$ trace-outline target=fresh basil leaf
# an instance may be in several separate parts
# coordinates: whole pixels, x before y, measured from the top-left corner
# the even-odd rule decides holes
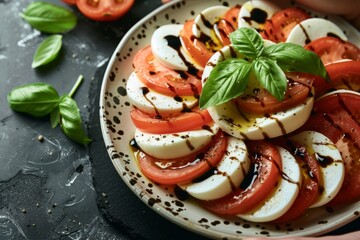
[[[59,104],[60,118],[60,125],[62,129],[66,136],[78,143],[85,144],[87,144],[92,141],[87,136],[84,131],[82,127],[82,123],[80,114],[79,109],[76,102],[72,98],[67,95],[63,95]]]
[[[62,44],[62,35],[60,35],[56,34],[48,37],[41,42],[37,49],[33,58],[32,67],[33,68],[35,68],[46,64],[50,62],[56,58],[61,48]]]
[[[52,112],[54,108],[58,106],[60,98],[57,92],[51,85],[44,83],[39,82],[37,83],[27,84],[15,88],[8,93],[7,100],[10,106],[14,111],[27,113],[35,117],[42,117]]]
[[[267,58],[262,57],[253,61],[254,74],[263,87],[271,93],[278,101],[283,101],[287,87],[287,80],[286,76],[280,67],[276,63],[276,62],[272,60]]]
[[[288,43],[277,43],[279,44],[272,45],[265,48],[264,55],[269,58],[275,60],[282,70],[286,72],[301,72],[313,74],[321,77],[327,80],[329,79],[326,69],[323,64],[319,56],[313,52],[305,49],[301,46],[296,44]]]
[[[209,76],[204,85],[200,99],[199,104],[201,108],[205,108],[211,106],[220,104],[228,101],[236,97],[241,95],[243,93],[249,79],[249,75],[251,68],[251,64],[243,59],[231,58],[223,61],[218,64],[211,72]]]
[[[63,33],[69,31],[75,27],[77,23],[77,19],[73,12],[65,8],[46,2],[37,1],[29,4],[27,8],[19,15],[23,18],[34,28],[42,32],[51,33]]]
[[[264,49],[264,43],[261,37],[257,31],[255,29],[251,28],[247,28],[243,27],[245,28],[240,28],[230,34],[230,38],[231,42],[235,49],[246,57],[249,58],[254,59],[261,56],[262,53]]]
[[[57,106],[50,114],[50,120],[51,126],[52,128],[56,128],[59,125],[60,121],[60,114],[59,109]]]

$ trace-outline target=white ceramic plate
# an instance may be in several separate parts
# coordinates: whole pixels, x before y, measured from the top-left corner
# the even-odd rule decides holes
[[[185,228],[211,238],[239,239],[245,236],[311,236],[323,234],[341,226],[357,218],[360,210],[360,202],[334,209],[320,208],[310,210],[306,215],[290,224],[282,225],[251,223],[238,218],[225,218],[214,215],[203,209],[191,199],[181,200],[173,193],[172,189],[160,187],[149,180],[140,172],[129,144],[132,139],[135,129],[129,116],[130,105],[125,88],[127,79],[132,71],[132,59],[137,51],[150,43],[152,33],[159,26],[172,23],[180,23],[193,18],[202,10],[210,6],[228,4],[232,6],[245,2],[245,0],[208,0],[204,1],[196,0],[183,0],[170,3],[159,8],[144,18],[131,29],[120,42],[112,57],[105,74],[101,90],[100,103],[100,117],[102,132],[107,149],[112,162],[119,174],[131,190],[146,204],[164,217]],[[331,20],[337,23],[344,31],[352,42],[360,46],[360,34],[342,19],[329,16]],[[320,14],[312,13],[317,16],[324,16]]]

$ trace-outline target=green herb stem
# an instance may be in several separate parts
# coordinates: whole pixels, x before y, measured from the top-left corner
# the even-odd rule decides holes
[[[68,93],[69,97],[71,97],[72,98],[78,88],[81,84],[83,80],[83,75],[79,75],[79,76],[77,80],[71,90],[69,94]]]

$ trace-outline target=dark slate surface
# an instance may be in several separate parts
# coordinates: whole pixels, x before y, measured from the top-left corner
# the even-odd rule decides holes
[[[135,6],[125,18],[112,23],[98,23],[86,19],[73,8],[79,19],[77,28],[63,35],[63,47],[59,58],[53,63],[45,67],[35,70],[31,68],[32,57],[37,46],[47,36],[34,30],[20,18],[19,13],[32,1],[0,0],[0,107],[0,239],[48,239],[115,239],[203,239],[175,225],[158,215],[135,196],[122,181],[113,167],[105,149],[99,125],[98,104],[101,81],[108,61],[121,38],[132,25],[148,13],[160,5],[160,0],[137,0]],[[86,79],[74,97],[78,104],[83,118],[93,142],[89,146],[85,147],[72,142],[63,135],[59,128],[51,129],[49,119],[35,119],[26,115],[12,112],[7,105],[6,94],[14,87],[22,84],[40,81],[52,84],[61,94],[69,92],[79,74],[83,74]],[[359,228],[360,221],[358,220],[333,233],[340,233]],[[67,6],[58,0],[46,0],[57,4]],[[44,136],[44,141],[37,140],[39,135]]]

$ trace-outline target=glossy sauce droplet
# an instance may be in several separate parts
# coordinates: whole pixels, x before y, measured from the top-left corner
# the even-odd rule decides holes
[[[177,198],[182,201],[183,201],[187,200],[190,196],[186,191],[182,189],[178,186],[176,185],[174,188],[174,193]]]
[[[253,21],[259,24],[265,24],[266,20],[267,20],[268,16],[267,12],[261,9],[257,8],[253,8],[250,13],[250,16],[248,17],[243,17],[243,20],[249,24],[251,27]]]
[[[334,159],[328,156],[324,156],[317,153],[315,153],[315,156],[318,162],[322,168],[325,168],[333,163],[334,163]]]

